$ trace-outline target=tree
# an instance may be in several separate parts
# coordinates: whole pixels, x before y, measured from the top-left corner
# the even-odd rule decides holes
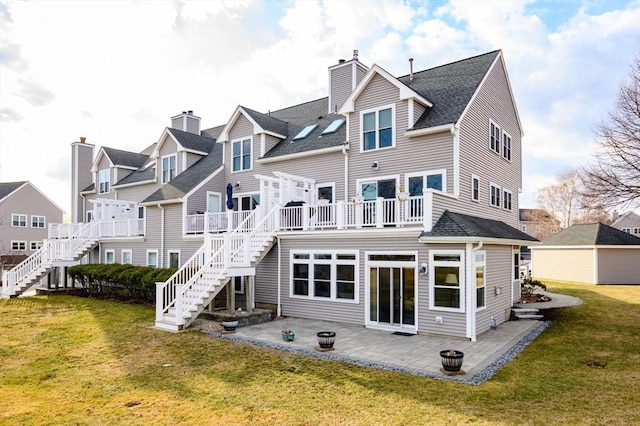
[[[640,205],[640,55],[633,62],[629,78],[621,85],[613,112],[609,113],[608,120],[601,122],[596,131],[596,142],[598,147],[596,153],[596,163],[584,168],[580,175],[582,182],[585,200],[592,204],[608,207],[615,207],[624,206],[634,208]]]
[[[551,216],[559,221],[561,228],[568,228],[573,222],[573,216],[577,215],[583,206],[581,194],[580,178],[577,170],[570,169],[564,172],[558,178],[558,183],[538,189],[537,201],[540,207],[548,212]]]

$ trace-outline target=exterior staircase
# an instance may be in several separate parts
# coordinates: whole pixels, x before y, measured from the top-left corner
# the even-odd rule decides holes
[[[43,240],[43,246],[22,262],[6,273],[6,284],[1,289],[1,296],[6,299],[18,296],[38,281],[49,272],[56,262],[67,261],[76,261],[83,257],[98,241],[97,233],[98,227],[98,222],[91,222],[82,225],[76,232],[65,238]]]
[[[231,232],[223,234],[206,234],[203,246],[171,277],[164,283],[156,283],[156,314],[155,327],[174,332],[187,328],[202,312],[220,291],[231,281],[231,277],[239,275],[255,275],[255,267],[269,251],[275,242],[275,232],[279,227],[280,207],[276,205],[262,218],[262,209],[258,208]]]
[[[538,314],[539,310],[534,308],[522,308],[512,307],[512,311],[515,317],[519,319],[542,319],[544,315]]]

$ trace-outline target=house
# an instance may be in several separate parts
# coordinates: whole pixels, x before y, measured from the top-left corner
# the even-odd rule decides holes
[[[62,222],[64,211],[54,202],[29,181],[22,181],[18,182],[0,182],[0,256],[7,257],[26,257],[40,248],[47,237],[49,224]]]
[[[519,229],[524,232],[532,236],[538,240],[542,240],[552,234],[559,231],[561,229],[559,221],[543,209],[519,209]],[[522,246],[520,250],[520,260],[521,264],[520,269],[521,276],[531,276],[531,251],[529,246]]]
[[[615,218],[611,226],[624,232],[640,237],[640,216],[634,212],[629,212],[623,215],[619,216],[615,212],[614,214]]]
[[[574,225],[545,239],[541,245],[532,248],[532,271],[534,276],[539,279],[546,279],[579,282],[591,284],[640,284],[640,238],[607,225],[600,223]]]
[[[327,97],[263,113],[241,104],[234,109],[226,123],[202,131],[201,119],[188,110],[173,117],[154,144],[137,153],[95,147],[83,141],[72,143],[73,224],[52,229],[51,248],[64,244],[64,260],[180,267],[174,276],[157,287],[156,326],[173,332],[186,327],[204,310],[213,308],[222,297],[227,307],[270,307],[279,315],[344,322],[393,331],[457,336],[475,340],[477,335],[508,319],[508,309],[520,296],[518,269],[520,246],[534,244],[538,240],[519,230],[518,196],[522,188],[522,128],[501,51],[494,51],[414,73],[411,59],[406,76],[395,77],[379,65],[364,65],[355,51],[353,57],[329,67]],[[16,279],[11,287],[15,295],[23,284]]]

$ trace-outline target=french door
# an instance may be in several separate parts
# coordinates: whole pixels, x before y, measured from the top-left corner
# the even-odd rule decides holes
[[[368,323],[372,326],[382,328],[415,330],[416,312],[415,305],[415,265],[408,266],[390,266],[378,265],[369,267],[369,314]]]
[[[374,201],[376,198],[381,197],[385,199],[392,199],[396,197],[396,178],[391,179],[384,179],[366,182],[362,182],[360,187],[362,196],[365,201]],[[364,223],[368,225],[372,225],[376,223],[376,210],[374,205],[367,204],[364,209]],[[388,224],[390,223],[394,223],[395,211],[386,204],[383,212],[384,216],[383,221]]]

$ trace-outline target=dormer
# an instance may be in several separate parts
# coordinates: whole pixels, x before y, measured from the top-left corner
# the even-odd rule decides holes
[[[200,122],[201,118],[194,115],[192,110],[184,111],[180,114],[173,117],[171,117],[171,128],[194,134],[200,135]]]
[[[342,106],[345,101],[356,87],[368,71],[367,67],[358,61],[358,50],[354,50],[353,57],[351,60],[347,61],[343,59],[339,60],[338,64],[329,67],[329,90],[328,113],[336,113]]]

